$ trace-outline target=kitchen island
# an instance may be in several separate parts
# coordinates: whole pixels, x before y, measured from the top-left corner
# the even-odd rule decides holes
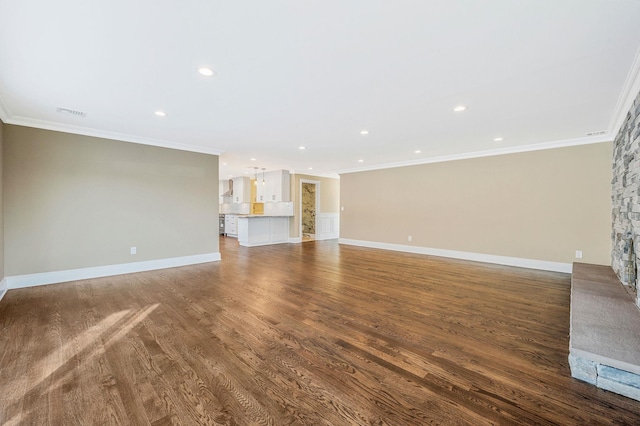
[[[241,246],[249,247],[285,243],[289,242],[289,216],[242,215],[237,217],[238,221],[237,229],[238,235],[238,241]]]

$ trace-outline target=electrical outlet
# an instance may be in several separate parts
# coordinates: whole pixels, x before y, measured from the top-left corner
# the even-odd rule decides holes
[[[575,258],[581,259],[583,256],[583,255],[582,251],[578,250],[576,250],[575,254]]]
[[[410,234],[408,237],[408,241],[411,242],[412,241],[412,237]]]
[[[137,248],[135,247],[131,247],[130,249],[130,253],[131,255],[135,255],[137,252]]]

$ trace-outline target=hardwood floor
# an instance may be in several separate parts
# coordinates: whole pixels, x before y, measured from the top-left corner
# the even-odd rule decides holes
[[[10,291],[0,303],[0,424],[53,425],[108,424],[149,425],[190,424],[260,425],[319,424],[347,425],[498,424],[640,424],[640,403],[570,378],[568,365],[569,275],[345,246],[330,241],[248,248],[239,247],[233,238],[221,238],[222,262]]]

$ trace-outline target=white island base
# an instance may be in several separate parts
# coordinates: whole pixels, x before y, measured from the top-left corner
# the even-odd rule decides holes
[[[238,241],[241,246],[249,247],[276,244],[289,242],[289,217],[285,216],[255,216],[239,216],[237,229],[238,233]]]

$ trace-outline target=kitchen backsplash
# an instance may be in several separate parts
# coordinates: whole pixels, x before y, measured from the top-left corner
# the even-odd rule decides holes
[[[293,202],[273,202],[271,203],[264,203],[264,215],[268,215],[275,216],[273,215],[286,216],[294,216],[293,207]]]
[[[219,213],[224,214],[250,214],[250,203],[221,203],[220,206]]]
[[[294,211],[293,202],[271,202],[269,203],[264,203],[264,216],[294,216]],[[251,214],[251,207],[250,203],[222,203],[220,206],[219,213],[224,214]]]

